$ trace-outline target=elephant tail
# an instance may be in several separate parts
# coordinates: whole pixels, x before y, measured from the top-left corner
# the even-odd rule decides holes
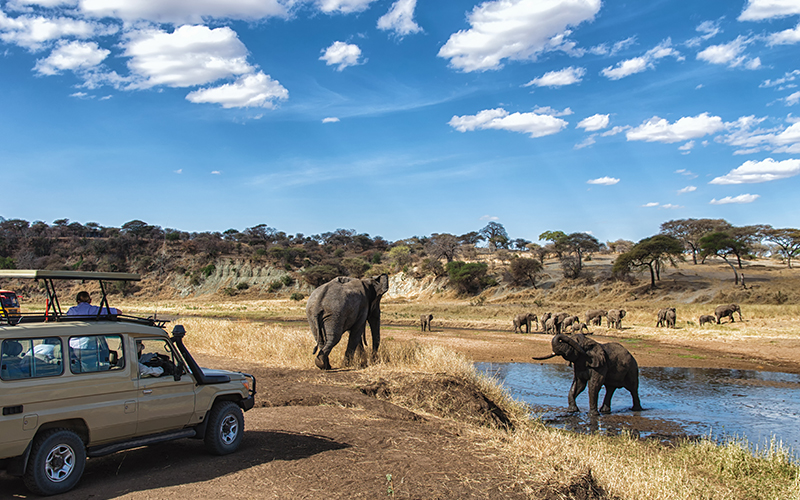
[[[315,331],[315,335],[317,343],[314,347],[312,354],[316,354],[325,344],[327,335],[326,336],[325,325],[323,319],[324,312],[320,312],[316,317],[316,325],[312,325]]]

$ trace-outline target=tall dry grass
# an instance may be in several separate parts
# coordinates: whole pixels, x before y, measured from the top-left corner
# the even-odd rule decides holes
[[[513,477],[534,497],[543,485],[571,485],[588,471],[609,494],[627,500],[688,500],[703,499],[748,500],[779,500],[800,498],[800,467],[793,460],[789,451],[773,441],[767,449],[752,451],[748,443],[734,441],[720,445],[707,440],[683,443],[673,448],[627,436],[580,435],[546,427],[539,422],[527,419],[525,406],[513,400],[499,384],[478,373],[466,358],[443,347],[426,345],[416,342],[400,342],[387,337],[382,343],[379,362],[362,371],[366,379],[391,379],[412,374],[446,374],[471,382],[510,415],[515,425],[513,430],[473,426],[460,422],[474,439],[495,446]],[[242,359],[271,366],[313,368],[313,342],[308,328],[245,321],[201,318],[181,318],[180,322],[187,328],[186,342],[193,351]],[[333,352],[332,364],[342,363],[342,345]],[[409,407],[413,411],[425,411],[421,408]],[[397,403],[410,404],[401,398]]]

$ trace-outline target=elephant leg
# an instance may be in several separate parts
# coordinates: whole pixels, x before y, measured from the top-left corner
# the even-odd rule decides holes
[[[636,380],[629,384],[626,388],[630,393],[632,397],[633,406],[632,407],[632,411],[642,411],[643,409],[641,406],[638,391],[638,376]]]
[[[598,406],[598,400],[600,388],[602,387],[602,381],[598,380],[593,376],[588,383],[588,389],[590,412],[589,414],[595,416],[599,415]]]
[[[329,356],[334,347],[338,344],[344,331],[340,331],[338,326],[332,318],[321,322],[321,331],[324,331],[324,337],[325,342],[319,351],[315,359],[315,363],[318,368],[325,370],[330,370],[331,366],[329,360]]]
[[[346,366],[352,366],[354,355],[361,346],[365,333],[365,325],[355,326],[351,329],[345,354],[344,362]]]
[[[568,403],[569,405],[567,411],[573,413],[580,411],[576,403],[576,398],[586,387],[586,381],[576,377],[573,379],[573,383],[569,391],[568,396]]]
[[[610,406],[613,395],[616,389],[615,387],[606,386],[606,390],[603,403],[599,410],[600,413],[610,413],[611,411]]]

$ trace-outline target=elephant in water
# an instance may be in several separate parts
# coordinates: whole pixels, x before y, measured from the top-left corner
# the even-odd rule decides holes
[[[513,321],[514,329],[515,334],[518,330],[521,334],[523,324],[526,328],[524,333],[531,333],[531,324],[535,321],[538,331],[538,319],[535,313],[528,313],[526,314],[521,314],[516,316]]]
[[[306,308],[306,315],[316,343],[313,353],[318,353],[315,360],[316,367],[327,370],[331,369],[329,356],[333,348],[337,345],[345,331],[350,332],[345,355],[345,365],[350,364],[356,351],[362,344],[366,347],[366,324],[369,323],[372,337],[372,360],[376,359],[380,341],[380,300],[389,288],[388,274],[381,275],[360,279],[348,277],[338,277],[322,285],[313,291],[309,297]]]
[[[716,320],[717,324],[721,324],[721,319],[725,317],[729,317],[732,323],[734,320],[733,312],[737,312],[741,321],[743,321],[739,304],[730,304],[728,305],[721,305],[716,308],[715,311]]]
[[[421,331],[424,332],[427,330],[429,333],[431,330],[431,322],[433,318],[433,314],[429,314],[425,315],[421,315],[420,318],[421,327]]]
[[[580,334],[574,335],[556,334],[551,341],[552,355],[532,358],[536,360],[545,360],[556,356],[560,356],[573,364],[574,376],[568,396],[569,412],[579,412],[575,399],[588,385],[590,415],[597,415],[601,413],[611,413],[610,405],[613,394],[617,388],[625,388],[631,393],[633,404],[632,411],[642,411],[638,391],[638,365],[635,359],[625,347],[618,343],[601,344]],[[598,412],[598,397],[600,389],[603,385],[606,389],[603,403]]]

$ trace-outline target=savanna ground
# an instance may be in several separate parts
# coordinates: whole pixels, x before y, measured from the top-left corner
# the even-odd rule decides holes
[[[200,441],[184,440],[90,460],[80,486],[62,498],[375,498],[776,499],[800,499],[800,469],[789,451],[775,445],[752,452],[744,442],[719,443],[678,437],[667,442],[634,438],[634,433],[615,436],[581,435],[550,428],[528,418],[526,408],[472,369],[472,361],[526,361],[549,353],[549,335],[512,333],[511,317],[521,312],[569,311],[579,315],[594,307],[627,309],[622,330],[593,327],[595,340],[623,342],[642,366],[715,367],[800,373],[800,308],[797,304],[800,274],[770,262],[746,266],[747,289],[733,286],[730,268],[714,264],[669,269],[655,291],[644,285],[587,280],[576,286],[554,281],[544,282],[544,290],[492,291],[468,300],[406,284],[402,296],[392,294],[384,299],[381,360],[364,369],[339,368],[326,373],[313,368],[312,341],[304,316],[304,301],[266,300],[253,296],[209,300],[208,296],[176,301],[129,301],[118,304],[127,312],[168,314],[187,327],[189,346],[204,366],[248,371],[258,378],[257,405],[246,416],[247,436],[240,451],[228,457],[212,457],[204,453]],[[698,327],[696,318],[729,301],[742,303],[744,322]],[[657,309],[669,306],[678,307],[678,323],[675,329],[655,328]],[[0,474],[0,496],[26,497],[21,481]],[[423,313],[433,313],[433,332],[419,333],[418,317]],[[597,258],[589,268],[599,275],[609,263]],[[340,343],[331,359],[334,368],[342,366]],[[615,401],[628,404],[624,390]],[[565,405],[570,381],[564,380]]]

